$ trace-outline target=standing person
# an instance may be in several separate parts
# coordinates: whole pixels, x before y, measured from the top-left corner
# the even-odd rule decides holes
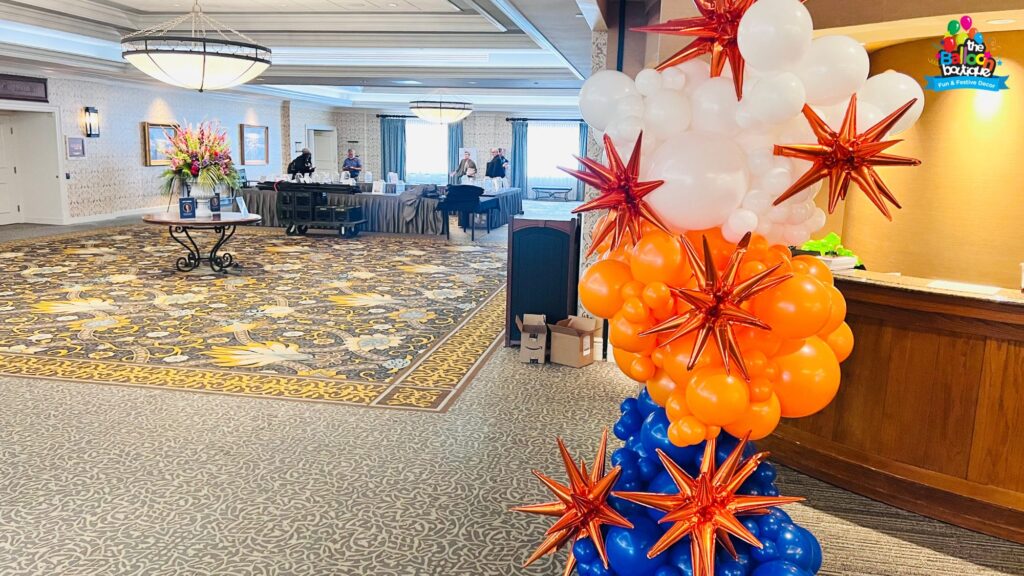
[[[348,171],[352,179],[358,180],[362,167],[362,161],[352,148],[347,150],[347,156],[344,160],[342,168],[343,171]]]
[[[292,179],[296,179],[298,176],[312,174],[315,169],[312,162],[312,156],[311,151],[307,148],[303,148],[300,155],[298,156],[289,163],[287,170],[288,174],[292,176]]]
[[[469,151],[468,150],[464,152],[463,157],[458,166],[457,170],[450,173],[451,176],[458,180],[465,176],[469,175],[470,176],[475,175],[477,169],[475,163],[472,159]]]
[[[489,160],[486,166],[486,176],[489,178],[504,178],[506,174],[507,161],[500,152],[500,148],[491,148],[491,160]]]

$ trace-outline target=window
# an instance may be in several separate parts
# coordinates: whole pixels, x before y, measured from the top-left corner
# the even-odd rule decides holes
[[[559,166],[574,169],[578,167],[578,162],[573,156],[579,153],[579,122],[534,122],[530,121],[527,132],[527,187],[562,187],[576,190],[576,179],[560,170]]]
[[[424,121],[411,119],[406,121],[406,182],[413,184],[429,184],[444,185],[448,183],[448,125],[428,123]]]

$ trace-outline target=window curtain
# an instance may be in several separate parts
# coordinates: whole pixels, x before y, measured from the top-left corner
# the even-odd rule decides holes
[[[588,126],[586,122],[579,122],[579,145],[578,156],[581,158],[586,158],[588,150]],[[581,181],[577,179],[576,186],[576,199],[581,201],[584,199],[585,189],[585,184]],[[583,165],[579,164],[579,169],[583,170]]]
[[[382,158],[382,172],[381,179],[386,180],[389,172],[394,172],[398,174],[399,179],[404,181],[406,177],[406,118],[380,118],[381,134]]]
[[[520,189],[526,199],[531,197],[528,187],[527,178],[527,144],[528,122],[524,120],[514,120],[512,123],[512,145],[510,163],[511,173],[511,187]]]
[[[460,160],[459,149],[464,146],[463,132],[463,122],[460,122],[448,124],[448,158],[449,172],[457,171]],[[449,184],[458,184],[454,177],[449,177]]]

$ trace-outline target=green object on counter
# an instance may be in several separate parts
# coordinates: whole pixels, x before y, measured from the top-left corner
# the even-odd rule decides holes
[[[850,250],[844,247],[841,242],[841,238],[838,234],[831,232],[823,238],[818,240],[810,240],[802,245],[801,249],[807,251],[813,251],[825,256],[848,256],[856,258],[858,267],[862,265],[860,259]]]

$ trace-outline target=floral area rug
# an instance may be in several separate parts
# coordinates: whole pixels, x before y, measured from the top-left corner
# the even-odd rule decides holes
[[[242,266],[225,275],[211,272],[205,265],[190,273],[175,272],[174,261],[185,252],[159,227],[141,225],[0,244],[0,374],[364,405],[445,411],[503,333],[505,248],[449,244],[429,238],[372,236],[344,239],[333,236],[286,237],[280,229],[240,228],[227,248]]]

